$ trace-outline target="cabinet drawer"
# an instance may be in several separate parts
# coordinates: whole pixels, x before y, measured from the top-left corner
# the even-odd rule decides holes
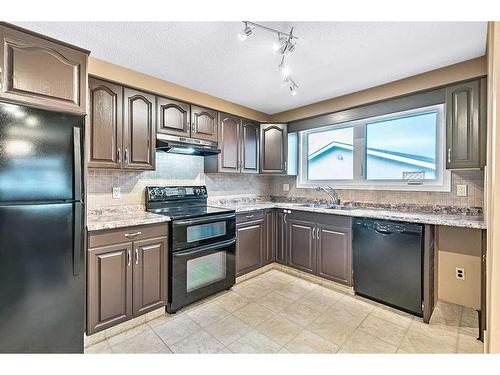
[[[161,224],[159,225],[155,225],[137,226],[124,228],[105,230],[89,234],[89,241],[88,245],[89,249],[96,247],[130,241],[136,241],[151,238],[166,236],[168,233],[168,224]]]
[[[236,215],[236,224],[243,223],[257,220],[261,220],[264,219],[264,211],[260,210],[262,211],[253,211],[242,213]]]

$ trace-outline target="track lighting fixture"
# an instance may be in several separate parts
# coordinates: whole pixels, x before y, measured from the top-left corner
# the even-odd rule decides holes
[[[243,41],[247,39],[253,32],[254,28],[248,25],[248,22],[244,22],[245,27],[244,27],[243,31],[238,34],[240,41]]]
[[[244,25],[243,31],[238,34],[239,39],[242,41],[246,40],[253,32],[256,27],[277,34],[278,42],[273,45],[273,49],[282,57],[278,66],[281,76],[281,86],[288,86],[292,96],[298,95],[297,94],[298,85],[290,78],[290,70],[286,62],[286,58],[295,50],[297,37],[293,34],[294,27],[291,27],[289,34],[263,25],[248,21],[242,21]]]

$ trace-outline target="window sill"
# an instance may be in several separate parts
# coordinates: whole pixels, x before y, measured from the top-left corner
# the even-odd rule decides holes
[[[298,177],[296,187],[302,189],[316,188],[318,186],[323,186],[328,185],[340,190],[361,190],[392,191],[428,192],[451,192],[451,179],[447,179],[443,184],[429,184],[417,185],[395,184],[380,183],[356,182],[344,182],[328,181],[306,182],[308,183],[301,182]]]

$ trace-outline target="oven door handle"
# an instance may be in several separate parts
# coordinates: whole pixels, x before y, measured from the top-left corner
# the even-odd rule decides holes
[[[202,223],[219,221],[220,220],[231,219],[235,218],[235,213],[229,213],[231,214],[216,215],[199,218],[190,219],[182,220],[175,220],[173,221],[173,225],[177,226],[182,225],[190,225]]]
[[[192,255],[203,252],[220,249],[226,247],[232,246],[236,243],[236,239],[230,239],[230,240],[218,242],[213,244],[198,247],[191,249],[175,252],[174,251],[173,256],[187,256]]]

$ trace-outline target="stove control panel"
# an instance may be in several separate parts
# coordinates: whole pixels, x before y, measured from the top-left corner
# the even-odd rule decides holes
[[[165,186],[147,186],[146,189],[146,202],[176,200],[182,199],[203,198],[207,198],[207,190],[205,186],[179,186],[175,187]]]

